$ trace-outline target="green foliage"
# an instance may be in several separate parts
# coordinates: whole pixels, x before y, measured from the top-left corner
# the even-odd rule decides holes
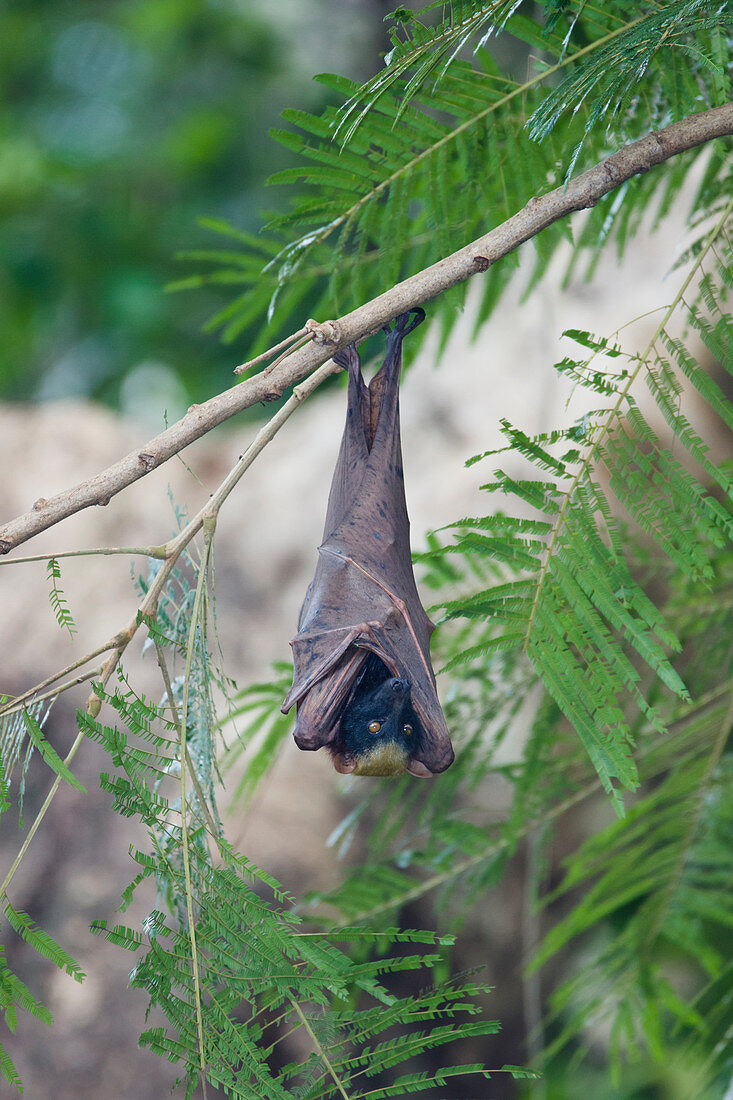
[[[229,217],[256,233],[265,175],[286,165],[279,148],[267,141],[267,129],[291,99],[318,108],[323,93],[312,85],[313,51],[329,27],[329,47],[349,58],[348,30],[334,25],[317,0],[302,0],[281,19],[271,20],[261,4],[172,3],[168,0],[85,1],[81,6],[54,2],[34,5],[12,0],[0,9],[0,100],[2,107],[0,166],[0,250],[7,259],[0,272],[0,392],[5,399],[90,397],[139,414],[142,404],[161,427],[165,408],[175,420],[193,399],[201,400],[231,383],[232,355],[201,334],[201,324],[217,300],[203,292],[195,302],[164,292],[176,271],[175,252],[189,245],[200,215]]]
[[[350,134],[356,129],[374,102],[386,91],[405,81],[403,99],[405,104],[433,77],[436,85],[442,80],[461,51],[474,39],[477,49],[485,45],[492,33],[498,33],[506,24],[518,6],[514,0],[494,0],[490,3],[460,0],[450,7],[443,20],[431,26],[419,18],[437,7],[434,3],[413,13],[400,9],[390,15],[395,24],[390,31],[392,49],[386,54],[384,69],[360,88],[344,109],[341,126]]]
[[[297,128],[272,132],[299,160],[269,182],[299,186],[288,211],[270,220],[268,236],[256,239],[218,223],[209,224],[239,244],[239,250],[198,251],[189,258],[214,264],[214,272],[177,282],[177,287],[200,287],[203,283],[236,285],[241,291],[213,317],[209,327],[220,328],[226,341],[247,333],[253,356],[271,343],[286,317],[298,328],[305,297],[315,317],[341,315],[433,263],[510,217],[533,197],[655,127],[730,98],[726,5],[709,7],[698,0],[683,0],[630,17],[626,4],[556,11],[545,27],[503,0],[487,3],[471,1],[449,5],[443,20],[431,27],[416,15],[398,17],[386,66],[363,86],[331,74],[318,77],[342,103],[317,115],[301,110],[285,111],[283,118]],[[708,153],[698,149],[670,162],[663,171],[633,180],[588,212],[571,256],[570,271],[586,252],[593,263],[613,229],[621,251],[652,200],[663,192],[665,210],[688,176],[693,160]],[[692,215],[705,214],[730,192],[730,168],[722,150],[717,150],[692,205]],[[476,315],[477,328],[489,318],[514,272],[514,261],[509,257],[482,277],[482,300]],[[501,37],[492,56],[483,44],[499,30],[519,41],[532,75],[518,81],[501,62]],[[530,287],[542,278],[569,227],[558,223],[534,240],[536,255]],[[446,339],[467,291],[464,283],[435,302]],[[462,56],[469,41],[476,46],[471,62]]]
[[[84,792],[84,787],[74,775],[59,756],[53,746],[46,739],[40,726],[31,713],[24,709],[21,713],[31,743],[37,748],[48,767],[72,787]]]
[[[114,727],[80,713],[81,729],[105,748],[116,770],[101,774],[102,787],[112,794],[117,813],[138,816],[148,827],[153,849],[131,853],[140,870],[123,893],[123,909],[143,882],[153,879],[169,917],[158,907],[144,920],[142,931],[101,921],[92,927],[115,944],[139,955],[131,983],[148,991],[151,1005],[162,1009],[168,1025],[144,1030],[140,1041],[155,1052],[181,1064],[187,1095],[191,1095],[203,1073],[230,1096],[315,1097],[374,1095],[375,1079],[383,1096],[423,1093],[432,1084],[461,1075],[490,1075],[482,1065],[454,1066],[435,1075],[406,1073],[389,1082],[389,1071],[419,1054],[459,1039],[495,1033],[499,1024],[480,1018],[482,986],[442,981],[413,996],[393,995],[384,981],[405,970],[425,971],[440,963],[454,937],[388,927],[316,933],[305,930],[288,897],[274,879],[234,851],[214,823],[215,801],[200,797],[209,788],[209,762],[214,756],[215,727],[204,722],[213,678],[205,645],[205,617],[198,618],[186,578],[179,573],[170,585],[161,616],[151,628],[157,646],[175,652],[184,637],[197,640],[187,684],[187,706],[170,694],[162,707],[136,694],[122,672],[114,694],[95,688],[117,717]],[[301,1029],[313,1054],[304,1062],[282,1064],[278,1048],[288,1034]],[[256,753],[246,779],[251,785],[270,759],[266,742]],[[396,944],[422,944],[438,952],[386,955]],[[193,720],[186,725],[187,762],[183,760],[176,728],[184,711]],[[194,760],[195,789],[185,794],[181,778]],[[245,715],[257,705],[258,688],[250,691],[240,709]],[[340,944],[357,946],[357,959],[351,958]]]
[[[18,763],[25,747],[25,752],[18,784],[17,804],[21,828],[23,824],[22,816],[26,775],[35,742],[28,736],[29,730],[28,721],[36,725],[42,724],[46,716],[42,714],[44,708],[42,702],[31,702],[26,706],[0,715],[0,812],[5,812],[11,808],[9,798],[14,769]],[[9,705],[10,699],[6,696],[0,696],[0,706]]]
[[[601,1022],[610,1024],[614,1081],[619,1082],[623,1061],[638,1058],[644,1045],[660,1060],[665,1057],[665,1036],[671,1036],[698,1061],[707,1049],[707,1022],[695,1006],[681,994],[666,965],[670,957],[694,962],[705,979],[697,998],[704,998],[712,987],[730,983],[726,944],[733,921],[730,887],[733,865],[729,842],[733,818],[730,761],[720,757],[730,726],[729,704],[718,701],[696,724],[695,739],[685,736],[679,757],[661,783],[637,804],[625,820],[597,833],[572,856],[563,885],[547,902],[566,892],[584,890],[569,916],[554,926],[537,953],[533,965],[541,965],[573,937],[594,933],[589,950],[593,954],[580,973],[563,983],[553,995],[553,1014],[565,1021],[547,1052],[552,1056],[580,1031],[587,1033]],[[722,1069],[733,1064],[733,1045],[729,1036],[715,1045],[715,1062]],[[617,930],[611,942],[599,927],[608,920]]]
[[[729,547],[710,556],[715,580],[708,586],[672,571],[666,612],[691,657],[686,666],[686,679],[697,702],[669,710],[661,692],[658,705],[666,718],[667,736],[640,741],[643,793],[624,819],[597,831],[570,856],[563,883],[543,900],[549,906],[565,896],[571,903],[567,916],[556,922],[539,947],[533,966],[541,965],[577,936],[582,944],[583,965],[553,993],[547,1054],[554,1059],[571,1044],[586,1054],[597,1026],[609,1027],[612,1079],[617,1089],[624,1077],[624,1065],[650,1054],[656,1062],[686,1065],[699,1095],[720,1095],[713,1086],[729,1078],[733,1062],[730,1040],[731,973],[726,946],[733,916],[730,892],[731,764],[729,741],[732,726],[733,638],[730,622],[730,594],[733,581],[733,559]],[[711,600],[721,605],[706,619],[702,607]],[[698,646],[703,617],[706,641]]]
[[[155,887],[157,898],[141,929],[95,921],[94,930],[136,957],[132,978],[167,1021],[141,1036],[148,1049],[178,1064],[187,1096],[206,1078],[232,1096],[382,1097],[418,1094],[494,1073],[441,1048],[454,1039],[486,1038],[498,1027],[482,1015],[483,985],[449,978],[449,952],[462,922],[486,909],[489,890],[519,874],[525,883],[524,908],[543,933],[523,981],[528,1002],[562,972],[534,1040],[549,1096],[642,1096],[674,1077],[695,1096],[720,1100],[733,1071],[733,970],[725,955],[731,927],[731,692],[733,688],[733,473],[690,411],[690,395],[726,430],[733,426],[726,374],[733,373],[730,248],[730,153],[720,144],[675,158],[599,203],[573,231],[557,224],[537,239],[527,293],[545,276],[564,239],[567,277],[615,244],[621,253],[650,209],[661,224],[693,166],[698,173],[678,290],[641,352],[624,332],[598,335],[576,326],[566,333],[582,351],[555,365],[587,398],[579,421],[533,435],[503,419],[504,446],[468,460],[500,462],[483,487],[487,508],[431,535],[419,562],[442,623],[436,637],[446,715],[458,751],[455,765],[436,781],[362,784],[330,842],[341,856],[358,853],[334,888],[298,901],[227,842],[217,807],[219,731],[237,728],[222,760],[242,767],[237,796],[247,801],[265,780],[290,725],[279,712],[289,669],[236,694],[216,659],[211,535],[199,559],[173,575],[146,630],[161,669],[162,702],[143,697],[122,671],[114,690],[95,685],[114,721],[80,715],[81,728],[110,759],[100,779],[117,812],[144,822],[150,845],[132,853],[136,874],[121,896],[124,911],[139,888]],[[726,6],[684,0],[638,9],[550,0],[536,19],[512,3],[467,1],[393,13],[392,49],[382,72],[362,86],[335,75],[319,78],[337,104],[320,114],[291,110],[276,137],[295,158],[273,181],[293,188],[289,209],[273,215],[266,237],[209,220],[232,243],[225,249],[189,253],[214,268],[179,285],[235,288],[212,322],[228,340],[246,338],[255,354],[306,311],[324,317],[348,310],[498,224],[530,199],[648,130],[728,98],[729,18]],[[3,802],[8,806],[16,767],[37,747],[58,777],[71,780],[43,732],[43,701],[32,699],[1,726]],[[4,899],[13,930],[68,973],[81,976],[63,950]],[[49,1019],[22,983],[4,966],[0,989],[11,1029],[19,1007]],[[489,318],[515,269],[511,258],[486,273],[475,327]],[[433,903],[441,932],[403,929],[402,910],[419,901]],[[465,292],[459,288],[435,304],[446,340]],[[523,61],[514,71],[501,53],[509,34]],[[398,988],[398,975],[415,971],[419,993]],[[567,854],[560,884],[552,858],[559,843]],[[20,1084],[8,1055],[0,1051],[6,1080]],[[57,617],[68,612],[53,573]],[[154,561],[140,591],[146,593],[161,563]],[[502,1069],[519,1079],[534,1072],[506,1064]],[[214,712],[218,693],[228,701],[224,718]],[[298,1034],[297,1063],[287,1038]]]
[[[586,139],[592,134],[600,121],[615,115],[625,116],[627,120],[637,114],[636,101],[641,89],[653,106],[644,113],[646,127],[665,125],[689,113],[689,104],[696,99],[697,77],[705,71],[710,92],[708,105],[717,106],[728,102],[730,90],[727,74],[729,65],[727,46],[723,37],[723,28],[730,25],[725,3],[711,6],[699,0],[678,0],[658,10],[651,9],[633,21],[619,34],[608,35],[614,40],[597,50],[592,58],[566,77],[529,120],[528,127],[533,138],[541,140],[553,130],[562,116],[591,102],[584,121],[583,138],[573,151],[568,172],[572,171]]]
[[[81,983],[85,976],[79,966],[61,946],[57,943],[24,912],[15,910],[7,899],[3,897],[5,918],[16,934],[36,951],[60,970]],[[25,1011],[43,1023],[52,1024],[53,1018],[48,1008],[36,999],[25,984],[8,966],[5,948],[0,944],[0,1008],[9,1031],[15,1033],[18,1021],[18,1009]],[[19,1091],[23,1091],[21,1079],[10,1055],[4,1045],[0,1042],[0,1072],[5,1080]]]
[[[584,127],[586,137],[606,116],[636,114],[634,102],[642,89],[655,122],[685,114],[696,95],[695,76],[706,71],[713,89],[712,106],[728,102],[726,29],[731,25],[725,3],[711,6],[699,0],[677,0],[657,10],[653,5],[629,18],[628,6],[616,1],[591,10],[585,4],[544,4],[544,28],[518,12],[515,0],[462,0],[449,6],[442,21],[430,26],[420,18],[440,6],[432,2],[406,19],[398,19],[391,33],[393,48],[385,59],[386,67],[359,90],[344,110],[342,126],[351,135],[382,94],[404,80],[403,104],[412,99],[425,85],[430,76],[439,84],[463,48],[472,43],[475,52],[504,30],[547,55],[561,42],[559,56],[571,69],[528,122],[533,138],[544,139],[564,114],[577,111],[591,99]],[[580,64],[566,51],[575,43]]]
[[[17,1027],[18,1007],[47,1024],[51,1024],[53,1019],[49,1010],[35,999],[25,984],[10,969],[7,964],[5,947],[0,944],[0,1007],[3,1013],[4,1021],[11,1033],[15,1032]],[[22,1082],[10,1055],[4,1045],[0,1042],[0,1073],[9,1084],[22,1093]]]
[[[368,1079],[420,1052],[467,1035],[485,1035],[497,1031],[497,1023],[472,1019],[481,1009],[471,1001],[484,991],[480,987],[447,985],[430,989],[415,998],[390,995],[380,979],[400,970],[425,968],[439,955],[411,955],[354,963],[337,946],[339,935],[315,936],[301,931],[294,918],[252,888],[252,870],[231,854],[220,850],[225,865],[200,876],[203,888],[197,918],[198,971],[202,997],[204,1054],[210,1080],[235,1097],[259,1094],[276,1097],[327,1097],[346,1087],[354,1098],[368,1093]],[[169,1027],[154,1027],[143,1033],[141,1041],[159,1054],[184,1064],[189,1093],[197,1081],[199,1069],[190,944],[184,931],[167,923],[162,913],[153,912],[144,924],[144,936],[119,926],[109,930],[103,921],[94,926],[116,944],[135,952],[148,948],[133,970],[132,984],[146,989],[168,1018]],[[302,1030],[314,1052],[306,1061],[275,1068],[278,1045],[291,1030]],[[360,933],[358,939],[387,947],[394,942],[437,943],[426,933],[385,932],[381,935]],[[456,1067],[451,1073],[488,1073],[481,1067]],[[425,1031],[416,1026],[420,1020],[431,1024]],[[356,997],[368,1007],[355,1008]],[[406,1080],[396,1080],[395,1090]]]
[[[46,932],[39,928],[26,913],[14,909],[7,901],[4,907],[5,916],[11,926],[18,935],[57,967],[78,981],[83,981],[84,975],[77,963]]]

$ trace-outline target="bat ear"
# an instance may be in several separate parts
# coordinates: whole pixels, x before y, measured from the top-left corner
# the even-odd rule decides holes
[[[413,759],[408,765],[406,770],[414,776],[421,778],[432,778],[434,773],[432,773],[422,762]]]
[[[349,774],[353,772],[356,766],[356,760],[347,758],[344,754],[338,753],[334,753],[332,756],[332,760],[335,770],[342,774]]]

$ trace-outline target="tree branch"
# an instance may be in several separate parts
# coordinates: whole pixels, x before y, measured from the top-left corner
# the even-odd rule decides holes
[[[305,326],[313,338],[262,372],[199,405],[192,405],[182,419],[99,474],[48,499],[40,498],[29,512],[0,526],[0,554],[5,554],[56,523],[91,505],[106,505],[112,496],[160,465],[233,415],[259,402],[278,399],[286,389],[329,360],[335,351],[375,333],[391,319],[481,272],[561,218],[573,212],[594,206],[602,197],[637,174],[643,173],[676,155],[714,139],[733,134],[733,102],[687,118],[637,140],[569,182],[540,197],[533,197],[521,211],[483,236],[404,281],[336,321]]]
[[[106,685],[122,654],[147,616],[155,616],[158,600],[172,570],[181,554],[203,527],[207,519],[215,520],[222,505],[246,471],[299,405],[328,377],[342,369],[332,362],[327,363],[300,385],[295,387],[291,396],[271,419],[261,427],[253,441],[206,503],[181,531],[162,546],[162,553],[150,556],[162,557],[163,564],[135,614],[126,626],[101,646],[17,697],[10,698],[0,706],[0,717],[21,710],[37,693],[103,653],[110,653],[100,672],[102,686]],[[48,692],[42,698],[51,697],[70,685]],[[79,677],[78,682],[90,678],[87,674]],[[88,704],[96,698],[91,694]]]
[[[109,652],[109,656],[99,670],[99,682],[104,689],[122,656],[141,624],[149,617],[155,617],[159,598],[174,566],[180,555],[206,523],[215,524],[219,509],[245,472],[297,407],[325,378],[341,369],[334,362],[326,363],[299,386],[295,387],[292,395],[270,421],[261,427],[255,438],[210,499],[193,519],[172,539],[165,545],[165,558],[161,567],[138,609],[126,626],[104,645],[66,669],[45,681],[42,686],[46,686],[103,652]],[[33,822],[17,855],[0,888],[0,904],[8,888],[61,783],[61,776],[57,775],[47,797]],[[86,712],[96,718],[101,708],[101,699],[94,690],[86,701]],[[64,761],[68,767],[87,736],[81,728]],[[37,687],[0,708],[0,715],[19,709],[19,704],[37,691]],[[44,698],[51,696],[71,685],[65,685],[54,692],[47,692]],[[79,677],[78,683],[90,678],[90,673]]]

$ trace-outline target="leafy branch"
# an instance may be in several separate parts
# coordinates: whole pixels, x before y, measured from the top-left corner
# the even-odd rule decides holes
[[[333,353],[374,333],[394,317],[441,294],[478,273],[483,273],[519,246],[570,213],[594,206],[602,197],[635,176],[679,154],[733,132],[733,104],[728,104],[687,118],[637,140],[566,184],[528,202],[524,209],[494,229],[338,319],[312,326],[312,338],[274,366],[198,406],[193,406],[181,420],[114,465],[69,490],[39,501],[32,511],[0,526],[0,553],[6,554],[38,533],[88,506],[101,504],[230,417],[260,401],[280,397],[286,388],[328,362]],[[338,368],[333,365],[318,376],[318,383]]]
[[[56,558],[48,559],[47,574],[50,584],[49,601],[54,611],[59,626],[66,629],[72,640],[77,630],[71,611],[68,607],[64,593],[60,586],[61,576],[60,567]]]
[[[328,933],[304,931],[298,917],[284,907],[290,900],[273,879],[234,852],[222,836],[216,838],[217,860],[213,862],[180,778],[178,804],[170,805],[163,786],[183,763],[181,741],[168,738],[171,722],[162,719],[162,710],[127,690],[106,698],[118,714],[119,726],[105,726],[90,716],[81,717],[86,734],[101,743],[111,755],[119,774],[102,777],[119,813],[138,813],[152,830],[154,852],[132,854],[140,870],[123,895],[125,908],[142,882],[154,877],[161,891],[186,896],[172,921],[155,909],[143,923],[143,932],[98,920],[92,930],[138,956],[131,983],[148,991],[151,1003],[161,1007],[169,1026],[149,1028],[142,1036],[143,1044],[183,1065],[187,1091],[204,1079],[244,1096],[248,1090],[285,1100],[300,1088],[313,1100],[333,1096],[332,1081],[340,1094],[355,1100],[375,1094],[360,1079],[386,1073],[412,1056],[458,1039],[496,1033],[496,1021],[481,1019],[477,998],[488,991],[483,987],[451,982],[428,986],[414,996],[397,997],[384,986],[382,978],[406,970],[423,971],[437,964],[454,937],[416,930],[345,928]],[[199,610],[194,602],[182,630],[197,643],[187,651],[191,685],[198,683],[195,666],[206,658],[198,640],[203,637],[203,582],[198,582]],[[306,1061],[277,1066],[271,1057],[278,1044],[301,1030],[313,1053]],[[385,1096],[427,1090],[433,1076],[407,1073],[382,1089]],[[428,953],[384,955],[395,944],[426,944]],[[445,1076],[494,1072],[474,1064],[452,1067]],[[350,959],[340,945],[359,944],[359,960]],[[527,1071],[505,1066],[503,1070],[522,1077]],[[369,946],[375,951],[375,958],[362,957]]]
[[[107,685],[127,647],[135,636],[140,625],[149,618],[154,618],[159,600],[180,557],[206,523],[215,523],[220,508],[251,464],[299,405],[336,367],[329,363],[300,386],[272,419],[260,429],[253,441],[218,488],[199,512],[180,532],[165,544],[165,558],[134,615],[123,629],[118,632],[106,643],[75,663],[73,667],[77,668],[102,653],[109,653],[101,668],[98,683],[87,701],[86,712],[93,716],[99,713],[101,702],[99,692]],[[4,897],[12,879],[47,811],[59,787],[61,780],[60,774],[54,782],[0,888],[0,900]],[[0,706],[0,719],[23,708],[27,700],[34,699],[37,688],[31,688],[19,699],[10,699]],[[84,741],[84,733],[80,730],[63,762],[67,769]],[[47,687],[71,670],[67,669],[43,682],[42,687]],[[47,699],[70,687],[71,683],[44,693]],[[91,677],[95,673],[88,673],[72,682],[77,683]]]
[[[188,823],[185,808],[187,803],[186,790],[186,779],[188,771],[186,737],[188,726],[189,695],[191,687],[191,677],[197,634],[203,630],[202,614],[203,593],[209,574],[209,564],[217,516],[208,514],[203,521],[204,551],[199,567],[197,584],[192,612],[187,645],[181,720],[179,730],[180,801],[181,811],[181,835],[186,897],[196,1012],[196,1022],[201,1079],[204,1098],[206,1098],[206,1072],[201,995],[191,874]]]
[[[541,72],[518,89],[523,95],[534,84],[552,77],[588,55],[601,50],[616,38],[627,35],[646,18],[642,15],[628,21],[611,14],[608,21],[619,24],[597,37],[586,46],[567,56],[569,33],[562,39],[554,32],[557,19],[547,19],[541,36],[531,21],[515,15],[518,5],[512,0],[494,0],[488,4],[483,0],[470,1],[451,5],[444,20],[431,29],[419,17],[434,8],[433,4],[404,18],[396,18],[397,26],[391,30],[392,50],[387,54],[385,68],[366,83],[343,108],[339,131],[347,142],[351,139],[368,112],[374,108],[384,94],[397,86],[401,100],[400,115],[432,76],[436,85],[444,81],[459,54],[475,38],[479,38],[473,53],[485,46],[490,36],[507,29],[529,44],[560,57],[554,66],[543,66]]]
[[[655,331],[644,350],[636,358],[636,365],[628,373],[624,384],[618,389],[616,402],[595,427],[592,433],[592,440],[569,485],[564,491],[563,500],[549,533],[549,540],[537,580],[534,596],[525,634],[524,647],[526,653],[530,643],[532,630],[543,589],[568,511],[577,500],[576,495],[581,484],[591,476],[592,470],[602,453],[604,442],[616,424],[621,421],[628,408],[630,392],[640,373],[649,371],[649,358],[660,337],[664,334],[669,321],[683,300],[688,289],[702,269],[704,259],[724,233],[733,205],[731,199],[717,223],[710,232],[707,242],[696,258],[674,299],[667,308]],[[594,350],[607,353],[614,353],[608,341],[602,341]]]
[[[531,1012],[540,1020],[540,964],[559,954],[569,976],[556,992],[536,1050],[544,1063],[571,1044],[581,1056],[594,1023],[610,1024],[612,1063],[646,1051],[663,1063],[678,1049],[699,1068],[698,1096],[733,1065],[729,1011],[732,973],[719,948],[731,926],[730,763],[727,754],[733,660],[731,561],[733,478],[687,417],[684,388],[690,386],[729,428],[733,415],[723,390],[699,362],[699,344],[727,371],[733,361],[728,226],[731,211],[729,159],[719,139],[733,133],[725,6],[684,0],[639,9],[547,0],[543,25],[508,0],[461,0],[394,15],[398,24],[385,68],[362,89],[336,76],[323,81],[343,102],[317,116],[297,111],[285,115],[299,130],[278,135],[302,160],[273,181],[299,185],[293,202],[264,239],[223,227],[237,247],[193,256],[224,268],[184,281],[243,287],[214,320],[228,339],[259,326],[241,384],[209,400],[113,466],[0,527],[3,554],[82,508],[102,503],[241,409],[278,397],[310,372],[194,519],[163,545],[60,552],[50,562],[53,608],[63,626],[74,629],[60,585],[59,557],[139,552],[151,564],[134,617],[107,642],[0,707],[0,809],[7,809],[18,769],[18,802],[32,752],[40,754],[56,778],[0,889],[7,920],[18,936],[74,979],[83,977],[76,964],[6,896],[10,883],[61,782],[79,785],[69,766],[85,737],[98,741],[111,762],[100,781],[117,811],[146,825],[151,848],[133,853],[135,877],[122,893],[123,911],[143,884],[155,884],[159,899],[140,929],[97,922],[94,930],[137,957],[132,980],[164,1014],[165,1026],[146,1028],[141,1043],[180,1065],[187,1095],[209,1082],[236,1096],[385,1099],[492,1072],[479,1062],[414,1072],[404,1061],[463,1037],[484,1039],[499,1027],[480,1012],[485,986],[440,980],[454,936],[384,926],[385,916],[426,895],[459,922],[501,877],[521,845],[533,838],[527,894],[536,953]],[[246,469],[303,398],[334,371],[332,352],[375,332],[398,313],[433,298],[446,337],[468,279],[484,274],[476,326],[486,319],[509,280],[513,265],[495,263],[532,238],[537,252],[529,289],[546,273],[570,212],[586,210],[570,250],[569,273],[582,254],[599,257],[613,233],[621,250],[656,196],[661,220],[689,172],[692,150],[699,150],[687,276],[642,353],[624,351],[619,339],[570,329],[585,358],[565,358],[556,369],[592,395],[594,404],[576,424],[532,435],[503,420],[505,446],[474,458],[504,457],[484,491],[514,498],[516,513],[468,516],[452,524],[453,542],[433,534],[421,560],[446,624],[436,638],[450,683],[444,706],[460,747],[456,764],[435,785],[399,780],[355,804],[332,837],[342,853],[358,834],[365,858],[337,889],[299,904],[225,840],[216,802],[218,732],[213,691],[231,687],[210,653],[207,632],[213,620],[212,543],[218,512]],[[235,701],[247,754],[240,790],[247,798],[269,770],[288,725],[278,713],[282,667],[269,684],[253,685]],[[545,857],[562,816],[605,789],[621,816],[572,850],[560,885],[543,895]],[[90,678],[93,684],[71,752],[62,761],[43,733],[48,702]],[[165,699],[157,705],[136,692],[120,662],[141,625],[156,649]],[[0,955],[0,1005],[13,1029],[19,1009],[50,1018]],[[501,29],[522,40],[528,79],[510,79],[481,45]],[[668,428],[670,446],[642,411],[635,389],[643,379]],[[413,996],[396,996],[391,978],[406,970],[436,979]],[[330,321],[309,321],[281,340],[282,330],[305,307]],[[673,982],[680,963],[697,992],[686,1004]],[[511,798],[495,810],[491,777],[500,776]],[[283,1065],[295,1034],[310,1054]],[[5,1079],[20,1086],[12,1061],[0,1046]],[[569,180],[582,150],[595,167]],[[327,931],[304,929],[317,904]],[[683,338],[668,327],[673,316],[686,320]],[[203,532],[203,552],[193,561],[193,540]],[[533,1072],[504,1066],[517,1079]],[[464,50],[478,40],[472,64]]]

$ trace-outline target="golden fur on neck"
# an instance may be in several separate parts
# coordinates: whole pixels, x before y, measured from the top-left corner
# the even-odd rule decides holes
[[[401,774],[405,771],[408,761],[408,755],[406,750],[391,740],[382,744],[377,744],[367,753],[362,755],[352,774],[364,776],[393,776]]]

